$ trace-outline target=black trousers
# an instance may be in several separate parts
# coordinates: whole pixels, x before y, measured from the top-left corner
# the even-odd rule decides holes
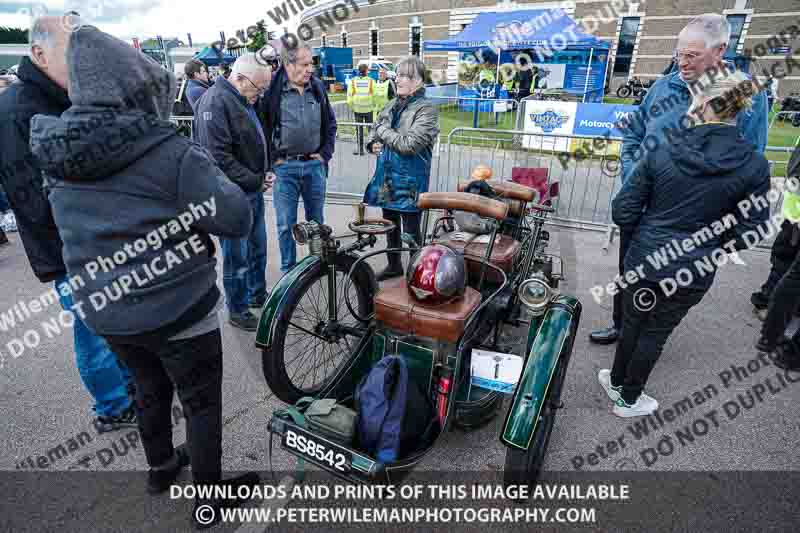
[[[762,336],[772,341],[779,342],[783,337],[794,312],[800,300],[800,254],[797,254],[787,270],[777,283],[772,292],[767,314],[762,329]],[[800,334],[795,334],[794,341],[800,340]]]
[[[171,412],[173,395],[176,390],[187,420],[187,440],[194,484],[209,484],[219,482],[221,478],[222,392],[222,347],[220,329],[203,335],[180,341],[132,340],[128,342],[116,337],[108,340],[112,349],[130,369],[136,382],[136,407],[139,429],[149,466],[161,466],[174,455]]]
[[[661,354],[667,339],[693,306],[701,301],[707,290],[680,287],[669,298],[662,292],[657,283],[642,280],[637,284],[623,290],[623,307],[622,336],[618,343],[610,380],[614,386],[622,385],[622,398],[629,404],[633,404],[642,392],[650,374]],[[649,295],[645,297],[638,291],[649,291],[655,296],[655,302],[650,309],[652,299]]]
[[[389,248],[398,248],[402,247],[401,231],[411,235],[420,247],[422,243],[420,230],[421,216],[421,212],[404,212],[386,209],[382,209],[383,217],[393,223],[396,227],[393,231],[387,234],[387,243]],[[390,268],[395,267],[402,267],[401,253],[388,253],[388,259]]]
[[[373,120],[373,113],[372,112],[368,113],[355,113],[355,122],[360,123],[372,124]],[[364,132],[365,128],[364,126],[357,126],[357,134],[358,148],[359,152],[364,152],[364,142],[365,136]]]
[[[771,250],[771,269],[767,279],[761,289],[762,293],[769,298],[778,283],[791,266],[800,251],[800,243],[793,243],[792,239],[794,232],[795,224],[787,220],[783,224],[780,231],[776,237]]]
[[[622,291],[617,291],[613,298],[612,307],[612,314],[613,326],[618,330],[622,328],[623,320],[623,310],[624,300]],[[633,233],[620,231],[620,240],[618,264],[619,275],[624,277],[625,271],[624,267],[625,257],[629,248]]]

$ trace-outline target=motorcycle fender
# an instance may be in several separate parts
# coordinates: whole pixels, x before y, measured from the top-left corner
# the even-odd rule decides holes
[[[503,427],[500,439],[504,445],[527,451],[538,422],[540,413],[557,364],[560,357],[570,357],[568,352],[572,349],[573,339],[580,318],[581,306],[577,299],[569,296],[558,296],[541,317],[532,321],[529,330],[530,348],[523,367],[523,371],[514,393]]]
[[[284,275],[278,282],[272,290],[263,308],[256,334],[255,345],[260,348],[266,348],[271,346],[277,317],[280,309],[291,286],[307,271],[320,261],[320,258],[312,255],[306,257],[295,265],[295,267]]]

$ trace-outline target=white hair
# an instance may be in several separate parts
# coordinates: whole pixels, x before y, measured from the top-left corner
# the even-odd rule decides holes
[[[267,67],[259,59],[255,53],[246,53],[237,58],[231,69],[231,75],[241,74],[249,78],[253,77],[260,73],[263,73]]]
[[[693,19],[684,27],[684,31],[690,32],[700,36],[704,39],[707,48],[713,48],[722,45],[728,45],[730,38],[731,28],[725,16],[714,13],[707,13],[698,16]]]
[[[31,47],[35,45],[46,47],[51,47],[56,44],[57,40],[67,34],[76,31],[82,26],[81,17],[75,12],[71,11],[63,16],[45,15],[36,16],[32,21],[29,33],[29,43]]]
[[[41,46],[48,46],[53,43],[52,27],[47,18],[43,17],[37,17],[32,23],[29,32],[29,38],[30,46],[38,45]]]

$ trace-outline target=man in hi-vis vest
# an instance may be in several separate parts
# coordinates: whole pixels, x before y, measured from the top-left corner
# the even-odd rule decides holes
[[[389,79],[385,69],[381,69],[379,74],[380,80],[375,84],[374,105],[374,109],[375,113],[379,113],[383,110],[387,103],[395,97],[395,93],[394,82]]]
[[[351,79],[347,93],[347,104],[354,112],[356,122],[371,125],[373,120],[374,99],[374,80],[367,76],[368,69],[368,65],[361,63],[358,68],[360,76]],[[357,126],[357,146],[353,153],[355,155],[364,155],[364,126]]]

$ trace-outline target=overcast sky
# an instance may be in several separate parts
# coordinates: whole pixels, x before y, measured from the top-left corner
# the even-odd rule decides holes
[[[178,37],[186,43],[187,33],[191,33],[194,42],[211,42],[219,39],[219,32],[224,31],[227,39],[233,36],[238,29],[245,29],[263,17],[269,26],[272,22],[266,12],[283,1],[273,0],[168,0],[48,0],[41,2],[31,2],[19,0],[0,0],[0,26],[28,28],[30,24],[29,11],[39,12],[45,9],[50,13],[59,15],[71,9],[77,11],[92,24],[109,33],[126,40],[136,37],[142,39],[161,35],[165,37]],[[292,32],[299,21],[293,20],[289,27]],[[283,30],[272,26],[272,30]]]

